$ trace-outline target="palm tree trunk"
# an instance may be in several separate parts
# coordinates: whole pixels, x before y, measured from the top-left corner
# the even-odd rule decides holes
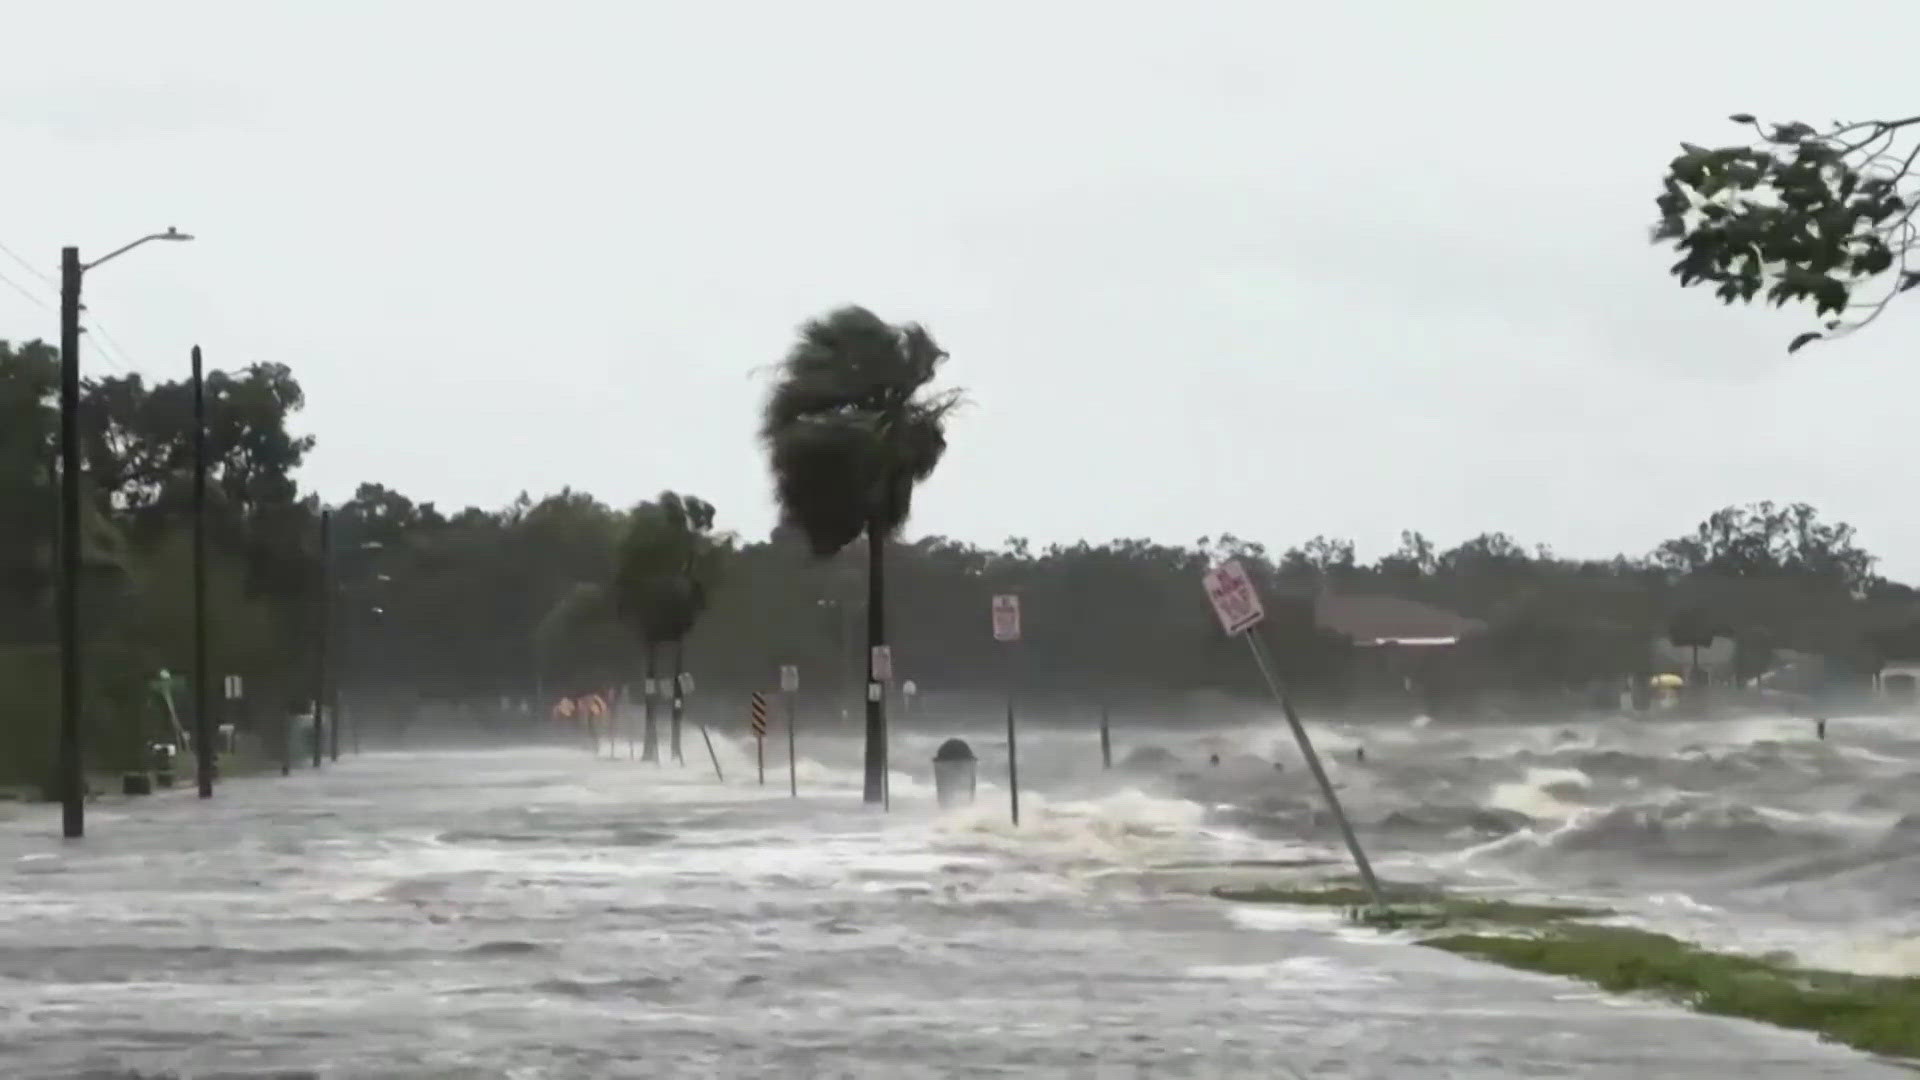
[[[884,600],[884,534],[874,519],[870,518],[867,527],[869,572],[867,613],[868,633],[867,678],[863,691],[866,695],[866,730],[863,799],[867,804],[884,801],[886,748],[885,695],[874,695],[873,649],[886,644]]]
[[[671,696],[671,706],[670,749],[672,758],[676,764],[685,764],[682,752],[682,722],[684,706],[684,699],[680,686],[681,678],[684,668],[684,639],[674,641],[674,677],[669,689]]]
[[[643,714],[643,734],[642,761],[659,763],[659,749],[657,723],[655,714],[657,661],[657,644],[649,641],[645,646],[646,657]]]

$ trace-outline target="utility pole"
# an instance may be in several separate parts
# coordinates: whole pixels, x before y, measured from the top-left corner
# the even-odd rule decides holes
[[[77,839],[84,835],[84,782],[80,725],[82,677],[78,617],[78,582],[81,562],[80,463],[78,422],[79,394],[79,331],[80,295],[83,270],[76,247],[62,248],[60,345],[61,539],[58,608],[61,655],[61,720],[59,746],[59,766],[63,808],[63,836]]]
[[[328,699],[328,641],[331,622],[331,568],[330,511],[322,508],[319,529],[319,591],[317,599],[316,656],[312,765],[317,770],[323,766],[324,709]]]
[[[80,391],[79,348],[82,280],[85,272],[153,240],[187,241],[193,238],[170,227],[163,233],[148,234],[87,264],[80,262],[78,247],[62,247],[61,259],[60,351],[61,355],[60,410],[61,507],[60,568],[57,599],[61,660],[61,716],[57,770],[61,790],[63,835],[70,839],[83,837],[85,785],[81,738],[82,680],[78,601],[82,543],[81,526],[81,474],[78,421]]]
[[[191,351],[194,424],[193,447],[193,518],[194,658],[193,681],[195,712],[194,736],[197,764],[199,798],[212,798],[215,760],[210,713],[209,673],[207,633],[206,500],[206,419],[202,351],[196,344]]]

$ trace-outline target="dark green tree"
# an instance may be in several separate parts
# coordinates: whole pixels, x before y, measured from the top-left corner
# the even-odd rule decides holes
[[[1659,199],[1654,241],[1673,244],[1682,257],[1669,268],[1683,286],[1708,283],[1723,302],[1811,303],[1824,328],[1798,334],[1789,345],[1790,352],[1820,338],[1845,335],[1875,321],[1897,295],[1920,284],[1920,270],[1908,262],[1920,244],[1920,227],[1913,219],[1920,202],[1920,174],[1914,173],[1920,146],[1911,136],[1920,128],[1920,117],[1831,124],[1821,129],[1798,121],[1765,125],[1745,113],[1729,118],[1757,133],[1754,141],[1712,148],[1682,143],[1682,153],[1670,163]]]
[[[706,610],[730,543],[714,533],[714,506],[698,498],[669,491],[633,509],[621,542],[610,592],[615,616],[641,643],[645,656],[646,680],[656,682],[658,648],[665,643],[674,646],[669,751],[676,762],[683,761],[681,734],[685,699],[680,684],[685,668],[685,642]],[[653,694],[648,693],[644,703],[643,760],[660,760]]]
[[[766,404],[761,428],[783,521],[803,533],[816,557],[830,557],[864,535],[867,541],[869,681],[873,650],[887,644],[884,567],[886,546],[909,518],[914,488],[933,473],[946,449],[945,422],[961,400],[958,391],[926,392],[947,355],[921,325],[890,325],[865,308],[849,306],[804,324],[781,366],[779,379]],[[864,800],[872,804],[883,800],[886,726],[884,695],[867,694]]]
[[[52,584],[50,555],[56,519],[55,502],[57,412],[54,406],[59,370],[57,348],[35,340],[16,347],[0,339],[0,509],[0,616],[0,639],[37,637],[28,626]]]

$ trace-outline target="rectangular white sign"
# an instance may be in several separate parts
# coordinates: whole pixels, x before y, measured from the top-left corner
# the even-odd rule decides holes
[[[229,675],[224,677],[224,692],[226,700],[239,700],[243,695],[242,677],[238,675]]]
[[[1228,560],[1205,573],[1204,584],[1209,599],[1221,624],[1229,635],[1239,634],[1259,624],[1264,618],[1264,607],[1249,577],[1237,560]]]
[[[1017,595],[996,595],[992,601],[992,613],[993,633],[996,641],[1009,642],[1021,640],[1021,619],[1019,599]]]
[[[691,694],[695,688],[695,681],[692,672],[684,672],[679,675],[679,688],[682,694]]]
[[[797,692],[799,688],[799,669],[797,665],[783,665],[780,670],[780,687],[783,692],[790,693]]]
[[[871,678],[875,681],[884,683],[892,681],[892,666],[890,646],[881,645],[871,648],[870,672]]]

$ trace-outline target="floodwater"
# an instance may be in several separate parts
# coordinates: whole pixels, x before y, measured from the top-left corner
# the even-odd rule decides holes
[[[933,735],[899,737],[891,815],[860,807],[852,741],[808,740],[797,800],[787,797],[784,754],[762,789],[736,743],[716,739],[728,782],[715,783],[696,734],[685,767],[658,768],[570,747],[366,753],[317,774],[228,781],[210,805],[184,793],[94,807],[83,843],[60,842],[55,812],[29,807],[0,822],[0,1075],[33,1078],[393,1077],[1868,1077],[1912,1074],[1809,1036],[1601,994],[1574,983],[1499,969],[1343,926],[1337,914],[1229,905],[1204,894],[1211,883],[1281,873],[1230,863],[1338,854],[1281,724],[1199,736],[1121,726],[1113,772],[1102,772],[1090,731],[1039,729],[1022,746],[1024,827],[1010,827],[998,778],[1004,742],[983,728],[980,804],[941,815],[929,790]],[[1887,965],[1914,945],[1919,843],[1911,776],[1920,745],[1892,721],[1841,725],[1831,743],[1767,724],[1505,728],[1317,728],[1383,874],[1617,902],[1648,924]]]

